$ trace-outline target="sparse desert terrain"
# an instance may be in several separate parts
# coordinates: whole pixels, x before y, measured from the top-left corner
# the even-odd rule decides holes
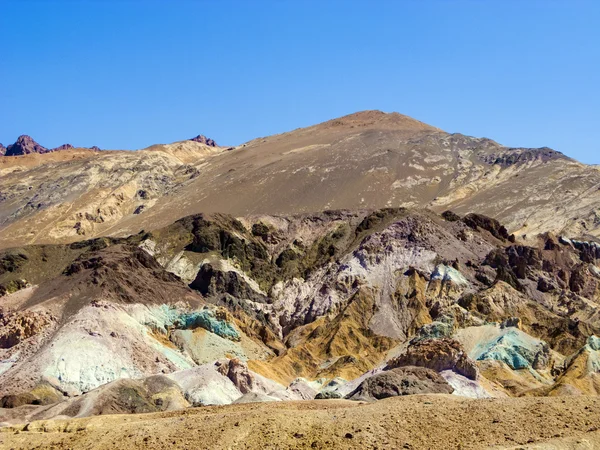
[[[27,449],[42,448],[67,449],[236,449],[301,449],[305,448],[330,449],[480,449],[486,448],[509,449],[592,449],[600,447],[600,403],[593,397],[497,399],[463,399],[453,396],[418,396],[388,398],[376,403],[367,403],[336,400],[250,404],[197,408],[171,413],[101,416],[85,419],[34,422],[25,427],[0,429],[1,448]]]
[[[400,114],[365,111],[292,132],[254,140],[238,147],[221,147],[205,136],[133,152],[69,148],[48,149],[23,136],[0,159],[0,443],[1,448],[559,448],[585,449],[600,446],[600,308],[600,172],[550,149],[507,148],[490,140],[447,133]]]

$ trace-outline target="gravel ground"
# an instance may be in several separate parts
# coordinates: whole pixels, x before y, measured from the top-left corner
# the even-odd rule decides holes
[[[0,429],[0,449],[54,448],[59,449],[222,449],[236,448],[245,449],[357,448],[378,449],[397,448],[420,449],[477,449],[481,448],[556,449],[600,449],[600,401],[591,397],[479,399],[475,400],[442,395],[416,395],[394,398],[372,403],[331,400],[231,405],[219,407],[192,408],[178,412],[125,416],[121,415],[101,416],[83,419],[39,421],[23,426]]]

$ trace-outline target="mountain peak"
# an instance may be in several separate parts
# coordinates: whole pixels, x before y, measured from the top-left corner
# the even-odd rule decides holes
[[[388,113],[378,110],[364,110],[324,122],[321,125],[328,128],[333,127],[346,127],[350,128],[361,127],[370,127],[386,129],[395,129],[407,131],[442,131],[437,128],[417,120],[411,117],[395,112]]]
[[[199,135],[195,137],[188,140],[198,142],[206,145],[212,147],[216,147],[218,146],[214,140],[207,137],[203,135]]]
[[[39,144],[28,135],[21,135],[14,144],[8,146],[5,155],[8,156],[16,156],[34,153],[47,153],[49,150]]]
[[[0,156],[18,156],[36,153],[41,154],[57,151],[74,149],[75,147],[68,143],[49,149],[41,145],[28,135],[20,135],[14,144],[10,145],[6,148],[0,143]],[[101,150],[97,147],[92,147],[91,150]]]
[[[75,147],[72,145],[67,143],[55,148],[54,148],[49,151],[53,151],[66,150],[72,149]]]

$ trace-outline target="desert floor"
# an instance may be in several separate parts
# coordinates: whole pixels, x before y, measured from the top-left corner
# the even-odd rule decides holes
[[[323,400],[300,402],[262,403],[194,408],[175,412],[139,415],[111,415],[80,419],[40,421],[21,426],[0,429],[0,449],[52,448],[59,449],[190,449],[269,448],[273,449],[328,448],[356,448],[379,449],[392,448],[435,449],[500,448],[538,449],[587,449],[600,448],[600,400],[590,397],[487,399],[473,400],[451,396],[430,395],[392,398],[373,403],[365,403],[340,400]]]

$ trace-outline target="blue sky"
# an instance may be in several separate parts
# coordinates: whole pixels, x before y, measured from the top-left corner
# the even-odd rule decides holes
[[[377,109],[403,113],[451,132],[488,137],[509,146],[549,146],[587,163],[600,163],[600,5],[599,1],[356,1],[312,0],[282,1],[56,1],[0,0],[0,141],[7,146],[21,134],[29,134],[48,148],[67,142],[79,146],[97,145],[102,148],[131,149],[188,138],[203,133],[228,146],[258,137],[306,126],[360,110]]]

